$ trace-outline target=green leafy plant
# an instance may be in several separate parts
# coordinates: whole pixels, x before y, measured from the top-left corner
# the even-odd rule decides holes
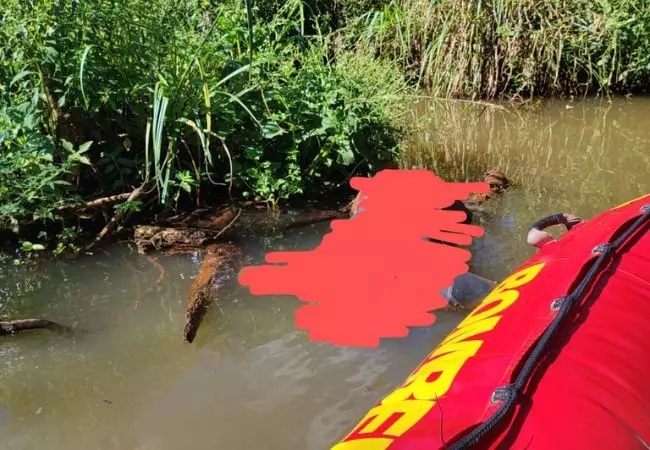
[[[44,245],[37,243],[32,243],[28,241],[22,241],[21,244],[21,250],[25,251],[26,252],[34,252],[46,250]]]
[[[333,52],[335,36],[323,34],[311,4],[296,0],[285,2],[270,14],[262,15],[256,3],[236,1],[115,0],[111,2],[65,2],[57,0],[5,1],[0,22],[0,226],[20,231],[20,226],[34,220],[53,220],[58,206],[131,191],[139,185],[155,186],[160,204],[167,208],[208,201],[203,194],[207,185],[221,186],[223,197],[239,193],[277,202],[342,186],[352,174],[372,171],[380,162],[394,157],[401,145],[413,101],[413,91],[393,63],[359,52]],[[131,211],[136,206],[122,203],[115,211]]]

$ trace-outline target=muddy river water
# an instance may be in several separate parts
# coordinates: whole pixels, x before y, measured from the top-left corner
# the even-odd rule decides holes
[[[226,291],[208,315],[193,346],[181,342],[184,303],[201,255],[157,256],[165,275],[149,260],[128,249],[116,247],[72,262],[50,262],[33,274],[9,265],[0,268],[0,316],[44,317],[85,330],[71,337],[38,331],[0,339],[0,449],[86,450],[90,449],[159,450],[324,450],[343,436],[375,402],[397,385],[460,319],[462,313],[438,313],[435,326],[416,330],[404,339],[386,341],[377,349],[352,349],[312,343],[293,327],[293,312],[300,303],[292,297],[253,297],[237,285]],[[567,210],[586,218],[650,191],[650,99],[617,99],[612,101],[551,102],[533,110],[504,110],[460,105],[450,106],[433,116],[430,131],[416,136],[405,158],[406,164],[432,167],[461,181],[478,178],[486,168],[499,167],[514,180],[513,187],[481,217],[487,235],[473,244],[472,270],[486,277],[502,279],[534,252],[525,243],[526,228],[540,216]],[[329,226],[323,224],[280,238],[251,244],[250,252],[260,254],[266,250],[314,248]]]

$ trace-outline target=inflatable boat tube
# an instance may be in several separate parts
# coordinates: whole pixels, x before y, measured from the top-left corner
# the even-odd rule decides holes
[[[544,245],[537,253],[494,289],[442,342],[411,374],[405,382],[374,407],[348,435],[330,450],[533,449],[566,449],[579,450],[612,449],[640,450],[650,448],[650,233],[650,195],[645,195],[574,226],[560,238]]]

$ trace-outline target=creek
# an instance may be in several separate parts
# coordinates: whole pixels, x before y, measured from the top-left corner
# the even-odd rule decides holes
[[[164,269],[164,276],[150,260],[128,248],[116,246],[71,262],[53,261],[40,264],[36,272],[9,265],[0,268],[0,317],[43,317],[79,329],[73,338],[42,330],[0,338],[0,450],[36,449],[67,450],[107,449],[134,450],[248,450],[327,449],[353,427],[368,409],[398,384],[464,316],[459,311],[436,312],[436,325],[414,330],[407,338],[386,341],[376,349],[349,349],[314,343],[294,328],[293,313],[300,303],[292,297],[254,297],[236,284],[224,291],[206,317],[194,345],[183,344],[181,337],[185,300],[201,259],[201,254],[154,256]],[[430,117],[430,130],[413,136],[403,161],[408,165],[426,166],[461,181],[478,180],[486,169],[498,166],[514,183],[504,195],[487,205],[479,221],[487,234],[473,243],[471,271],[496,280],[504,278],[535,251],[524,243],[527,229],[537,218],[563,210],[586,218],[650,191],[650,126],[650,98],[617,98],[612,100],[550,101],[535,109],[487,108],[480,105],[447,104]],[[280,236],[268,236],[250,244],[246,251],[259,258],[265,251],[314,248],[329,228],[327,222]]]

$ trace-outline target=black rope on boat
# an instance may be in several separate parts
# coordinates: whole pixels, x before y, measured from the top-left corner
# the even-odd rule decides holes
[[[531,229],[536,228],[534,229],[543,230],[551,226],[563,224],[568,231],[575,225],[581,221],[581,218],[575,217],[571,221],[564,213],[557,213],[540,219],[531,226]]]
[[[543,230],[550,226],[562,224],[567,224],[567,220],[561,212],[557,214],[551,215],[540,219],[531,226],[531,229],[535,228],[539,230]]]
[[[492,401],[504,401],[494,415],[449,447],[449,450],[463,450],[471,448],[479,443],[481,439],[495,428],[499,423],[512,409],[522,389],[530,377],[535,367],[545,351],[549,342],[574,304],[580,299],[595,280],[606,260],[618,249],[638,230],[646,224],[650,218],[650,205],[646,205],[640,209],[643,214],[639,217],[613,242],[602,244],[593,249],[594,253],[599,253],[592,266],[583,279],[570,294],[560,299],[559,312],[540,338],[522,367],[514,382],[496,390],[493,395]]]

